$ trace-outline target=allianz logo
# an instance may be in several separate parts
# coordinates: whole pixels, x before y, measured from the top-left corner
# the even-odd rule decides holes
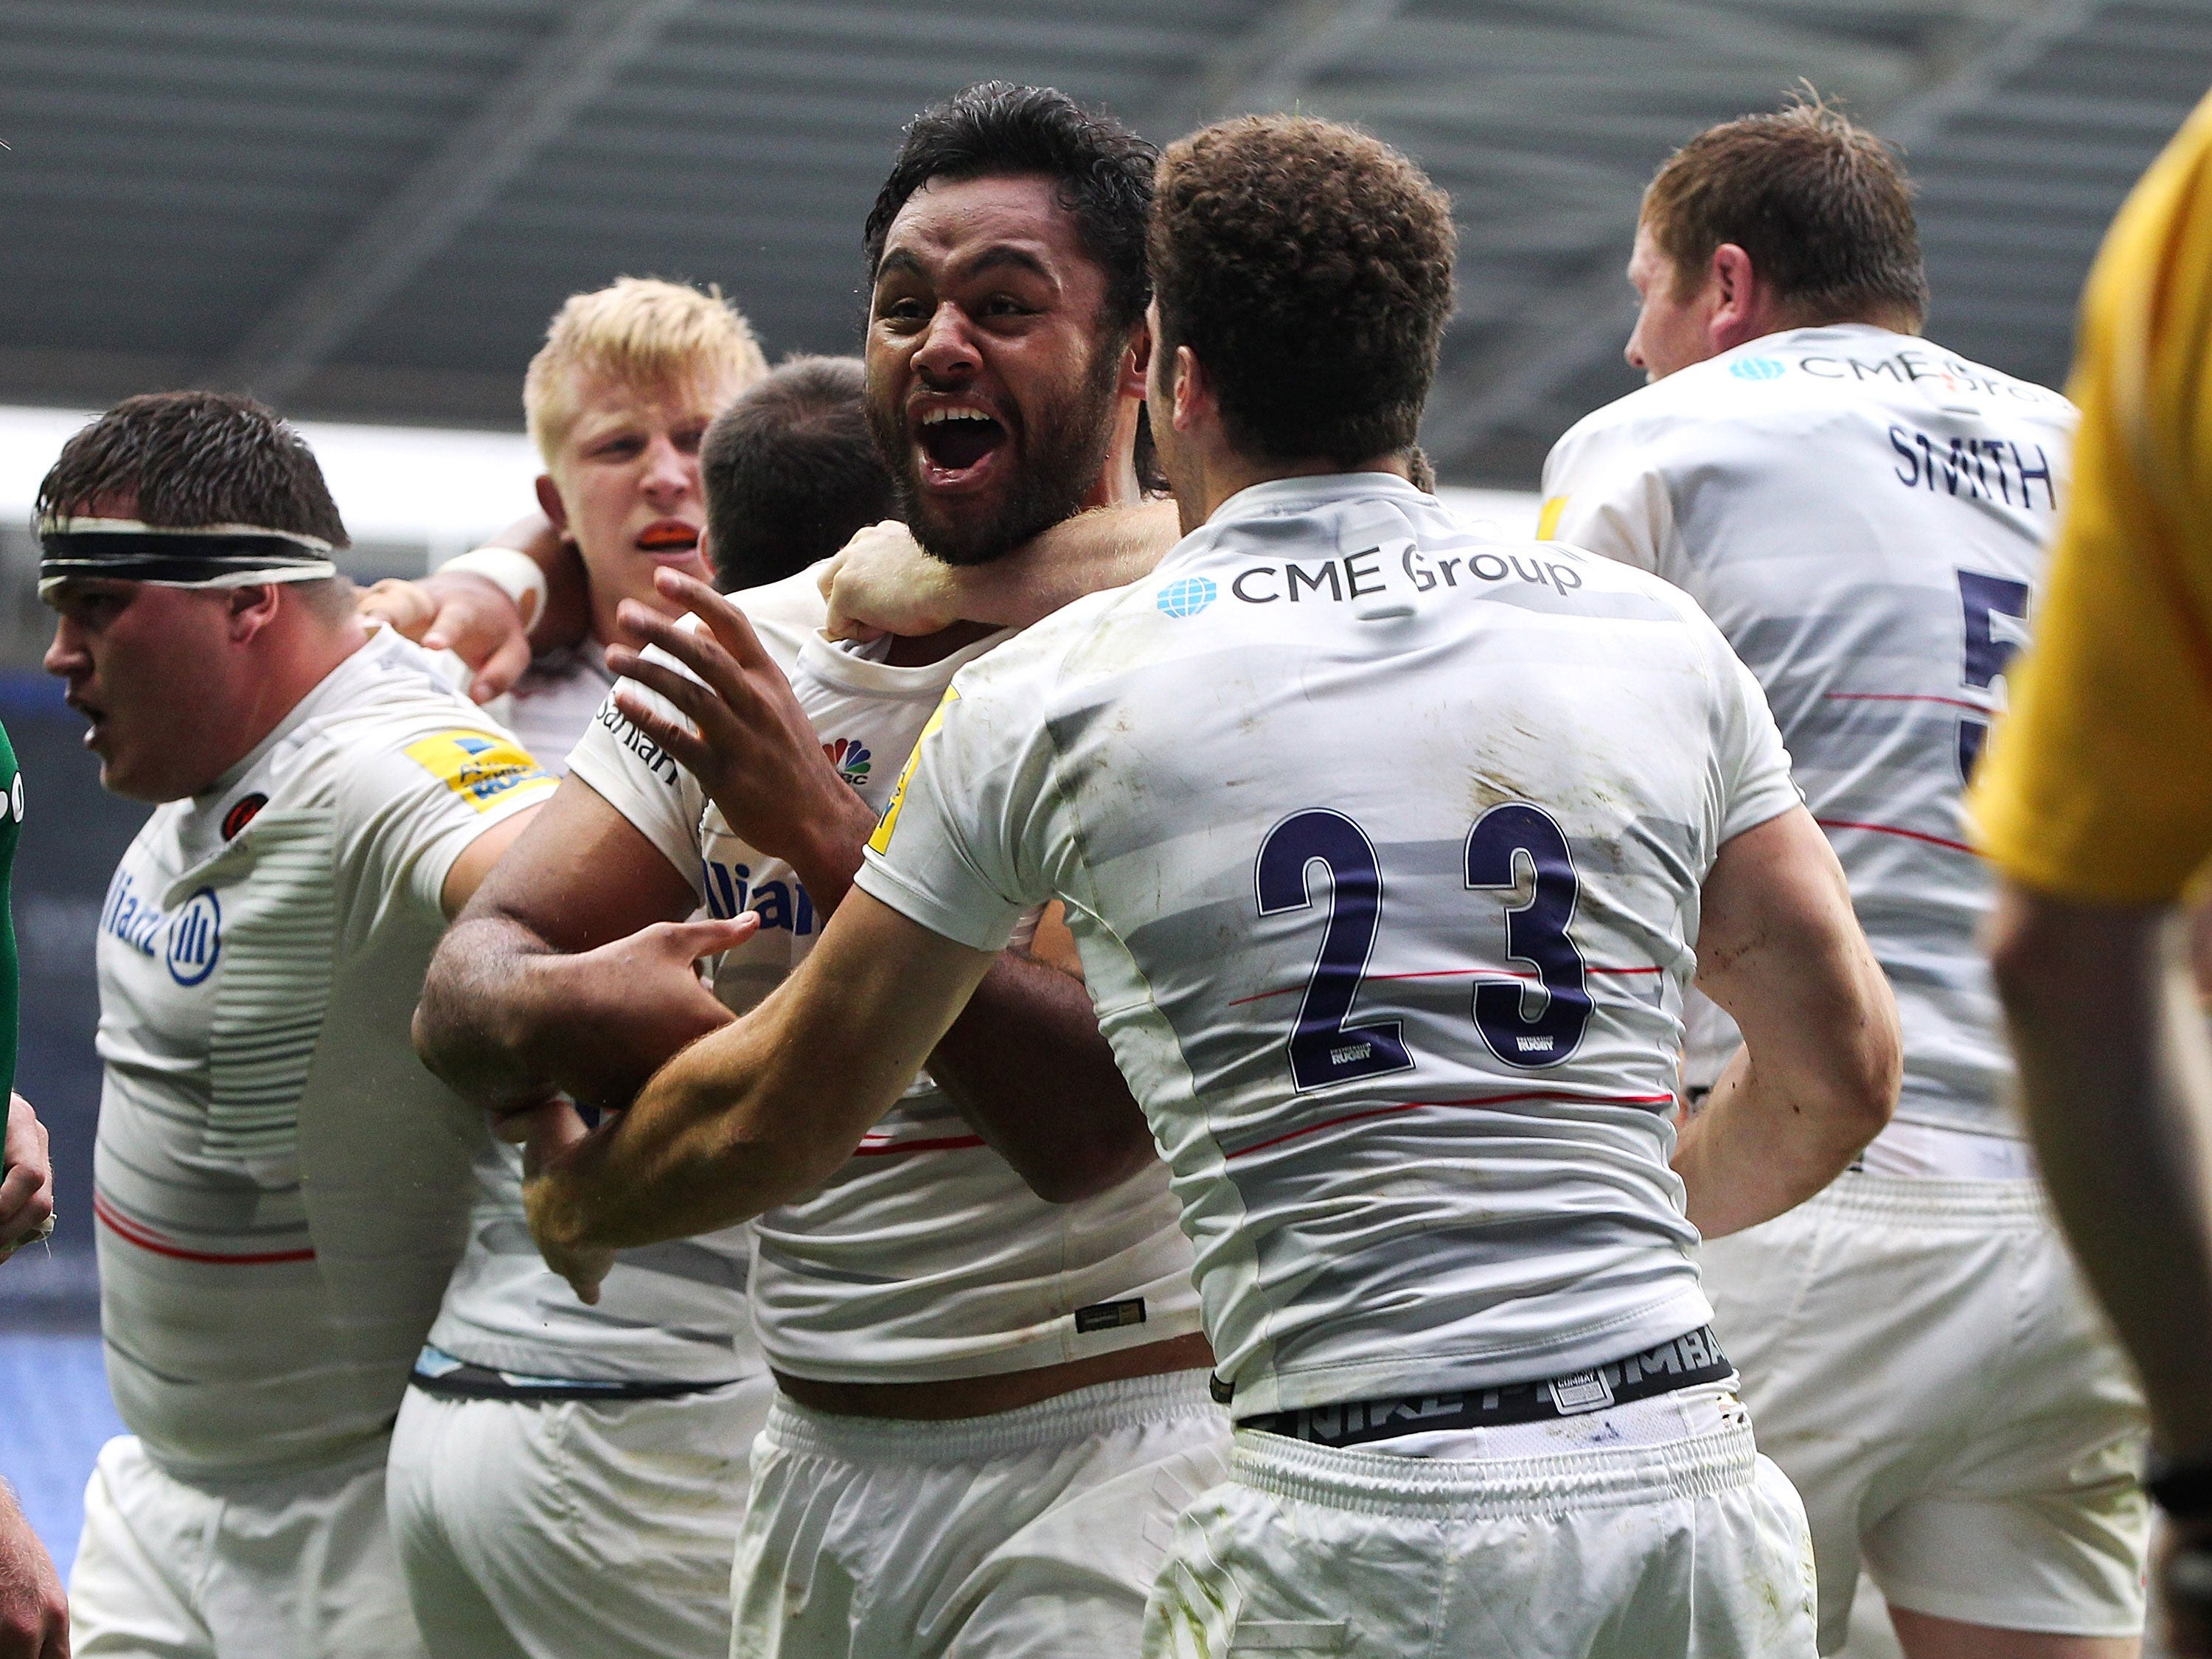
[[[201,887],[174,913],[165,912],[138,890],[128,873],[118,872],[101,912],[100,928],[149,958],[161,957],[175,983],[188,988],[204,982],[213,972],[221,952],[222,910],[213,888]]]

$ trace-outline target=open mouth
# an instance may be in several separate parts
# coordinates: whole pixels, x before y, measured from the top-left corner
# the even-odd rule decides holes
[[[978,407],[957,405],[928,409],[916,422],[915,441],[926,460],[925,481],[939,488],[955,486],[979,477],[993,456],[1006,445],[1009,434],[1002,423]]]
[[[669,519],[656,521],[645,528],[635,538],[635,544],[641,552],[659,556],[688,555],[696,548],[700,533],[697,526],[678,520]]]

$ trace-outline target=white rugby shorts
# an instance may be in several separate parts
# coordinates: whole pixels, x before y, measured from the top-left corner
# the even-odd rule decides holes
[[[1807,1504],[1820,1571],[1821,1651],[1843,1645],[1862,1565],[1894,1606],[1970,1623],[2055,1634],[2124,1638],[2142,1629],[2148,1509],[2136,1482],[2147,1421],[2134,1376],[2095,1311],[2033,1181],[1917,1180],[1847,1172],[1822,1194],[1773,1221],[1702,1246],[1702,1267],[1723,1348],[1738,1368],[1762,1446],[1796,1485]]]
[[[748,1659],[1104,1659],[1135,1654],[1147,1593],[1164,1556],[1177,1512],[1224,1474],[1230,1429],[1200,1370],[1125,1380],[1085,1388],[1036,1405],[975,1419],[926,1422],[828,1416],[779,1398],[754,1449],[751,1497],[737,1557],[733,1656]]]
[[[1723,1389],[1714,1399],[1733,1407],[1723,1425],[1686,1437],[1645,1440],[1631,1431],[1618,1444],[1535,1456],[1443,1459],[1321,1445],[1250,1430],[1237,1432],[1230,1480],[1201,1498],[1182,1517],[1146,1614],[1143,1659],[1218,1659],[1249,1654],[1409,1659],[1498,1654],[1518,1659],[1813,1659],[1814,1577],[1802,1510],[1784,1475],[1756,1452],[1749,1424]],[[1578,1425],[1619,1414],[1649,1424],[1657,1415],[1630,1406],[1575,1420]]]
[[[410,1386],[393,1432],[389,1497],[392,1531],[414,1611],[429,1649],[441,1659],[722,1659],[729,1649],[731,1566],[744,1502],[750,1449],[774,1392],[767,1375],[672,1399],[558,1401],[442,1398]]]
[[[84,1525],[70,1585],[71,1650],[82,1659],[422,1659],[427,1652],[410,1613],[385,1521],[385,1443],[325,1468],[277,1476],[184,1481],[159,1468],[134,1436],[122,1436],[103,1447],[86,1492]]]

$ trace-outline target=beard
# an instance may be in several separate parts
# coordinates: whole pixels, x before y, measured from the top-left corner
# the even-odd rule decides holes
[[[1101,476],[1112,439],[1118,400],[1114,394],[1121,355],[1121,342],[1101,343],[1075,386],[1059,390],[1032,420],[1024,413],[1019,429],[1008,431],[1007,442],[1016,450],[1008,486],[996,510],[983,519],[948,520],[921,485],[917,459],[902,409],[886,410],[872,398],[868,404],[869,422],[880,451],[889,461],[898,500],[908,529],[926,552],[950,566],[975,566],[999,560],[1045,530],[1077,514]]]

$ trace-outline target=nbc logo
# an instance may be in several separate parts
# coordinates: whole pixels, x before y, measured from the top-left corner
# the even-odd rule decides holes
[[[864,789],[872,770],[872,751],[859,739],[840,739],[823,744],[824,754],[847,783],[857,790]]]

